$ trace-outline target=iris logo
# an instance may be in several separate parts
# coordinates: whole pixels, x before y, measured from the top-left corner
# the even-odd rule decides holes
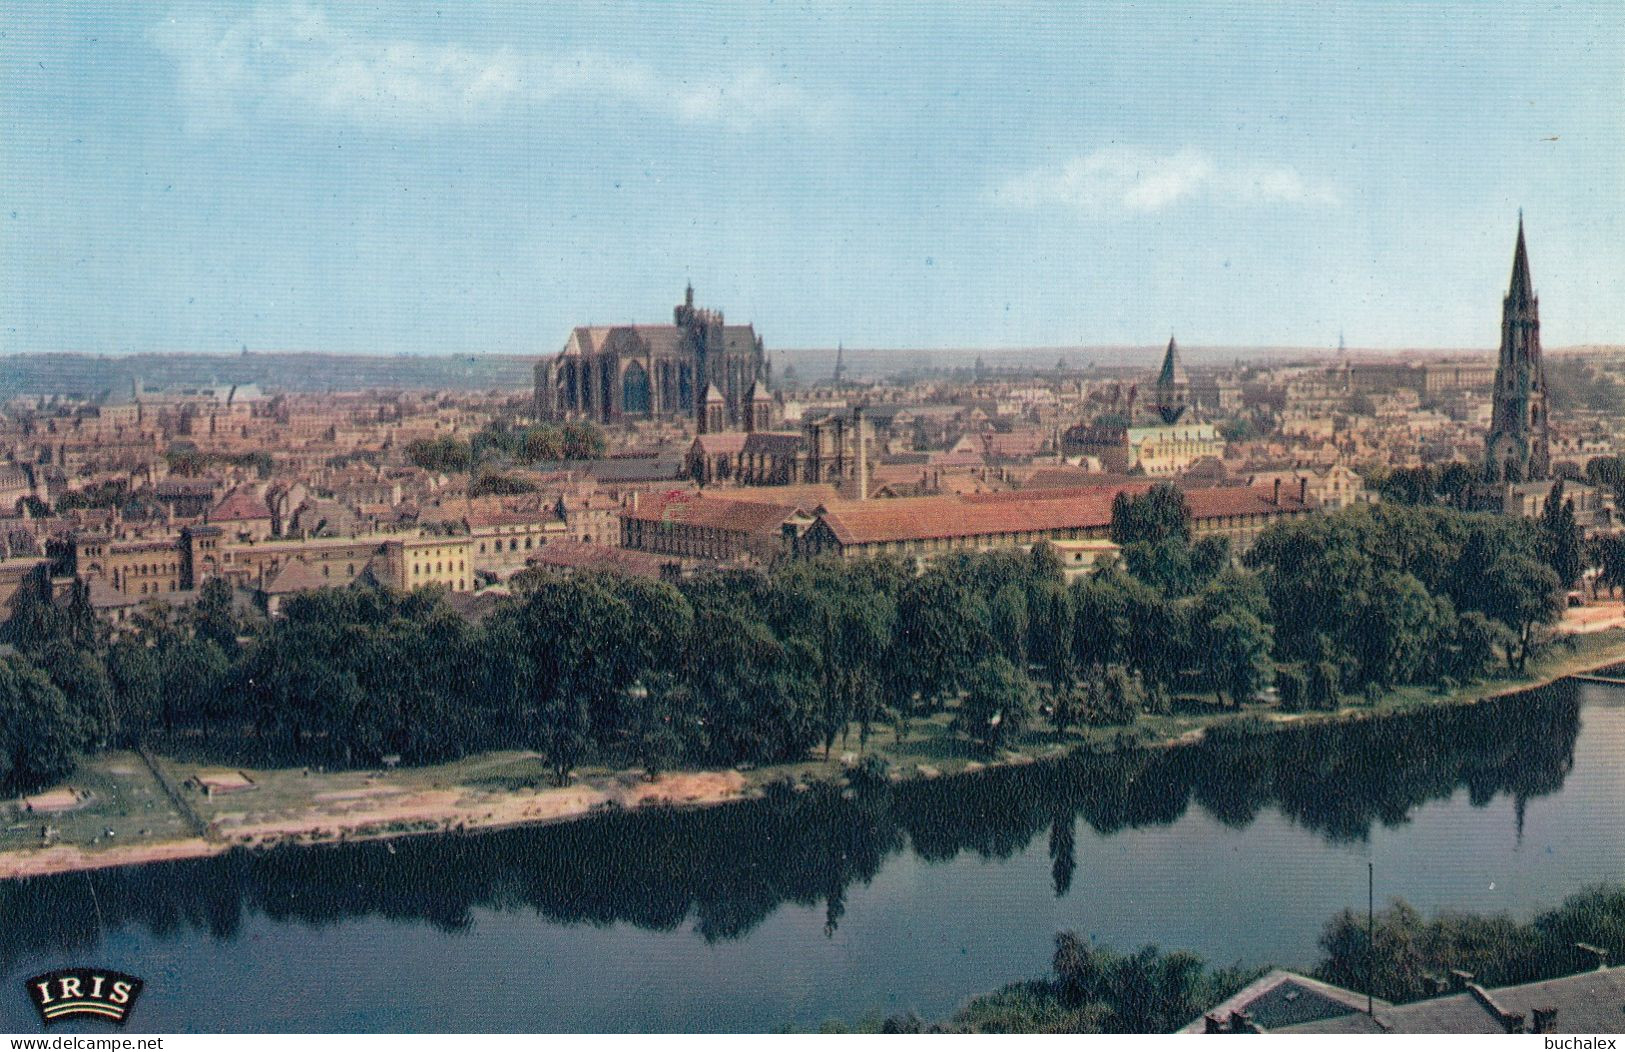
[[[122,1027],[144,986],[143,980],[123,973],[102,969],[73,968],[46,973],[27,980],[25,986],[45,1025],[77,1017],[106,1019]]]

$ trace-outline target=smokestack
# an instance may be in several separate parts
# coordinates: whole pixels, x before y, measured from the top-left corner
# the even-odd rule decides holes
[[[858,500],[866,500],[868,496],[868,480],[867,447],[862,415],[864,406],[854,406],[853,414],[856,433],[857,461],[856,476],[858,487]]]
[[[1278,475],[1274,480],[1272,501],[1276,506],[1280,506],[1281,480]]]
[[[1299,480],[1299,502],[1303,505],[1307,505],[1307,476],[1302,476]]]

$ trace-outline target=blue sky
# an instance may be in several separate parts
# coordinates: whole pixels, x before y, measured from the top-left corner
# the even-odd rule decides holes
[[[265,350],[549,353],[574,323],[664,320],[689,279],[703,302],[757,324],[771,346],[958,347],[1156,343],[1173,330],[1188,344],[1335,346],[1340,329],[1353,347],[1493,347],[1520,205],[1525,211],[1547,346],[1625,339],[1625,4],[1166,3],[1129,5],[467,4],[5,4],[0,21],[0,351]]]

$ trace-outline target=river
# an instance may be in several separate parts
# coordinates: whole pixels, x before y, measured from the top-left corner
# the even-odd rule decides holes
[[[97,964],[147,980],[129,1030],[762,1031],[908,1010],[941,1019],[975,993],[1046,972],[1054,932],[1070,927],[1123,950],[1147,943],[1196,951],[1214,963],[1313,965],[1322,924],[1341,908],[1365,908],[1367,860],[1374,862],[1379,902],[1398,895],[1424,910],[1507,911],[1524,920],[1587,884],[1625,878],[1625,690],[1567,682],[1487,704],[1259,736],[1231,736],[1171,750],[1102,757],[842,794],[817,790],[698,812],[612,815],[564,826],[277,851],[0,883],[0,1032],[37,1028],[21,980],[56,967]]]

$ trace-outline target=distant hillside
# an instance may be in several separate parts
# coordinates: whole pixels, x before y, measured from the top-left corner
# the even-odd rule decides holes
[[[374,389],[530,390],[536,357],[509,355],[396,356],[306,353],[249,353],[245,354],[151,353],[113,356],[50,352],[0,356],[0,400],[24,394],[97,396],[128,391],[137,377],[152,388],[209,383],[256,383],[267,389],[303,392]],[[1075,346],[991,349],[845,349],[845,361],[850,377],[878,377],[927,368],[970,368],[979,357],[990,367],[1049,367],[1062,358],[1071,368],[1155,368],[1162,358],[1163,346]],[[1338,352],[1323,348],[1180,346],[1187,364],[1199,366],[1244,361],[1329,359]],[[792,364],[803,383],[828,378],[835,364],[834,348],[771,348],[776,375]],[[1357,360],[1403,356],[1407,358],[1480,355],[1492,360],[1495,349],[1380,351],[1350,348],[1348,354]],[[1620,346],[1546,348],[1549,355],[1611,357],[1625,352]]]
[[[532,388],[535,357],[503,355],[407,356],[336,355],[309,353],[249,353],[237,355],[180,353],[109,356],[66,353],[34,353],[0,357],[0,399],[23,394],[65,394],[96,396],[111,392],[128,393],[137,378],[152,388],[208,383],[256,383],[265,388],[303,392],[378,388],[483,390]]]
[[[849,376],[873,377],[934,368],[970,368],[979,358],[990,368],[1048,368],[1063,359],[1069,368],[1157,368],[1166,348],[1166,342],[1155,345],[1110,345],[1003,348],[882,349],[844,348],[844,361]],[[1221,366],[1240,360],[1250,362],[1331,359],[1340,352],[1325,347],[1249,347],[1188,345],[1181,341],[1181,353],[1186,365]],[[802,380],[815,382],[832,374],[836,353],[832,348],[770,348],[778,371],[792,364]],[[1461,353],[1457,351],[1375,351],[1350,348],[1348,353],[1361,357]],[[1469,353],[1493,354],[1493,348]]]

